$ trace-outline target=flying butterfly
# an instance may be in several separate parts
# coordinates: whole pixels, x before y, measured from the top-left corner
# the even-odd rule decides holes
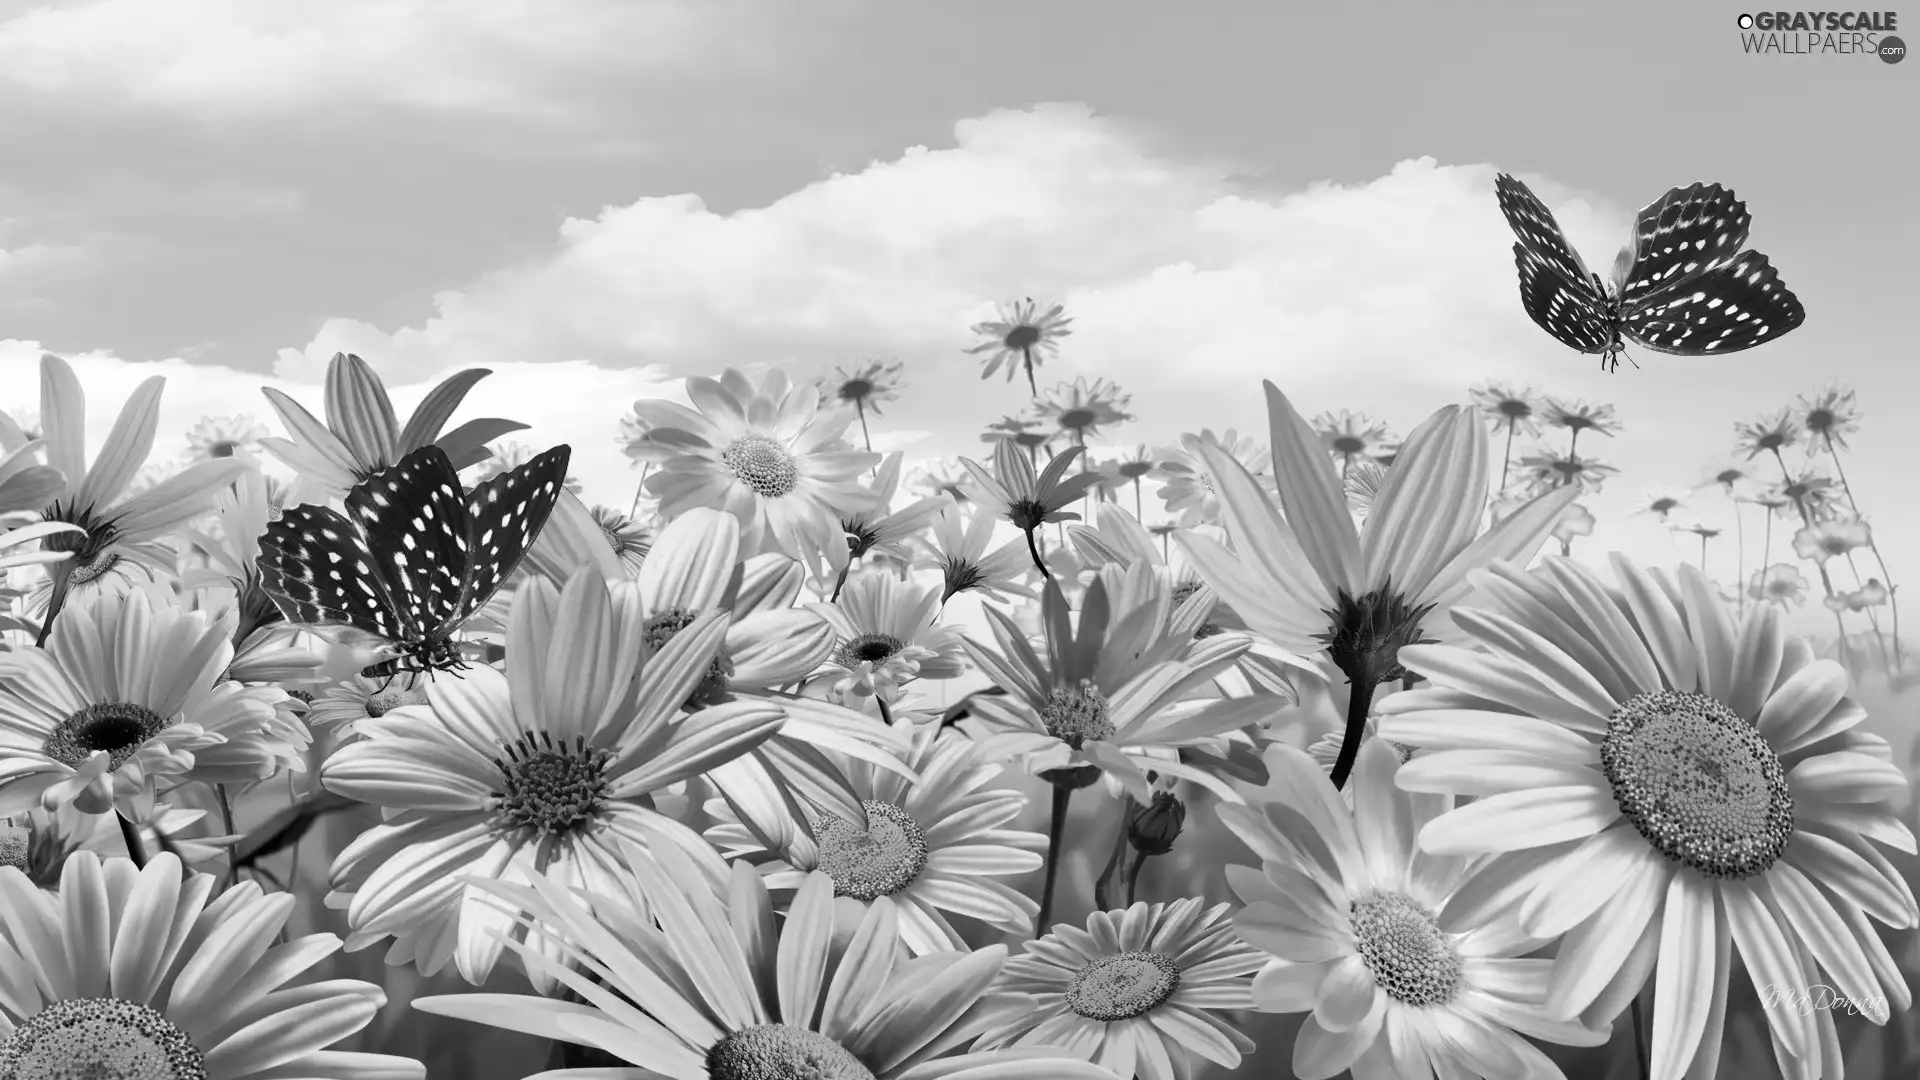
[[[1614,371],[1629,341],[1661,353],[1696,356],[1742,351],[1787,333],[1804,322],[1804,309],[1763,253],[1743,249],[1751,219],[1743,202],[1717,184],[1676,188],[1639,211],[1630,240],[1615,259],[1609,281],[1589,271],[1548,210],[1525,185],[1508,174],[1498,174],[1495,185],[1500,207],[1519,240],[1514,247],[1523,307],[1534,322],[1560,342],[1583,353],[1601,355],[1603,367]]]
[[[410,453],[396,465],[373,472],[346,495],[347,516],[324,506],[303,505],[288,509],[262,534],[259,564],[262,586],[291,622],[350,628],[381,639],[389,656],[363,669],[365,677],[391,676],[402,671],[450,670],[467,666],[454,633],[490,599],[521,562],[555,506],[570,460],[570,446],[559,445],[463,494],[455,469],[443,449],[429,444]]]

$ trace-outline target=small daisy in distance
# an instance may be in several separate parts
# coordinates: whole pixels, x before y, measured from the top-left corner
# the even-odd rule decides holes
[[[1615,417],[1615,406],[1604,404],[1591,404],[1582,401],[1566,402],[1550,397],[1545,400],[1540,412],[1540,419],[1546,426],[1566,431],[1575,442],[1580,435],[1590,432],[1596,435],[1614,437],[1621,431],[1621,425]]]
[[[1241,436],[1234,428],[1217,435],[1210,429],[1182,435],[1180,448],[1163,451],[1160,461],[1151,475],[1162,482],[1160,495],[1167,513],[1178,515],[1179,526],[1217,525],[1220,521],[1220,504],[1212,473],[1201,450],[1203,446],[1215,447],[1229,455],[1265,486],[1271,487],[1273,472],[1270,450],[1252,436]]]
[[[425,1080],[422,1063],[389,1055],[325,1050],[368,1027],[386,1003],[384,991],[370,982],[342,979],[286,985],[341,946],[332,934],[314,934],[274,944],[296,906],[293,895],[265,893],[251,881],[233,885],[209,904],[216,879],[206,874],[187,875],[172,853],[158,854],[141,870],[125,859],[103,859],[81,851],[66,861],[57,899],[42,893],[11,866],[0,871],[0,969],[11,977],[0,1000],[0,1075],[21,1080],[89,1077],[153,1080],[271,1080],[283,1077],[324,1077],[328,1080]]]
[[[1063,508],[1082,498],[1098,479],[1096,474],[1080,473],[1070,477],[1066,474],[1085,449],[1077,445],[1054,457],[1037,477],[1028,456],[1019,452],[1011,441],[1002,441],[995,449],[992,472],[969,458],[960,459],[973,478],[973,500],[979,512],[1010,523],[1023,532],[1034,564],[1046,578],[1052,576],[1042,560],[1034,533],[1043,524],[1080,519],[1078,514]]]
[[[859,709],[866,700],[877,698],[884,708],[898,704],[905,686],[919,679],[947,680],[958,677],[964,669],[957,629],[937,622],[941,588],[938,584],[923,587],[883,571],[864,571],[851,579],[836,603],[814,604],[813,609],[835,628],[837,640],[828,660],[831,670],[819,679],[846,704]]]
[[[1475,406],[1493,427],[1496,433],[1504,432],[1509,440],[1517,433],[1524,433],[1532,438],[1540,435],[1539,420],[1542,405],[1531,388],[1515,388],[1511,384],[1491,382],[1471,389],[1471,396]]]
[[[1390,453],[1397,445],[1385,424],[1363,414],[1341,410],[1320,414],[1310,423],[1327,449],[1340,461],[1343,473],[1350,469],[1355,461]]]
[[[1551,490],[1563,487],[1572,487],[1585,492],[1599,492],[1607,479],[1618,474],[1619,470],[1597,458],[1562,452],[1542,446],[1536,453],[1520,459],[1518,464],[1537,490]]]
[[[990,546],[998,519],[992,514],[976,508],[970,514],[958,503],[941,509],[931,520],[930,536],[918,540],[924,552],[913,566],[940,571],[945,581],[940,603],[944,604],[958,593],[975,591],[992,600],[1007,603],[1007,593],[1032,599],[1035,595],[1025,580],[1030,557],[1022,540],[1010,540],[995,549]]]
[[[1127,909],[1092,912],[1084,927],[1058,924],[1007,962],[996,987],[1032,997],[1037,1007],[1006,1026],[987,1033],[977,1045],[984,1047],[1060,1047],[1115,1074],[1145,1080],[1180,1080],[1198,1074],[1208,1062],[1234,1070],[1255,1046],[1226,1013],[1252,1007],[1251,978],[1265,957],[1236,936],[1226,903],[1204,908],[1201,898],[1188,898],[1169,903],[1136,903]]]
[[[1070,383],[1062,383],[1051,390],[1036,405],[1038,414],[1049,418],[1078,445],[1084,446],[1088,439],[1098,436],[1104,428],[1135,419],[1123,409],[1131,400],[1131,395],[1123,392],[1116,383],[1098,377],[1090,381],[1081,376]]]
[[[1748,460],[1763,454],[1779,455],[1781,451],[1797,444],[1803,433],[1793,409],[1784,407],[1776,413],[1753,421],[1736,424],[1735,429],[1739,448],[1745,452]]]
[[[1755,571],[1748,587],[1748,596],[1754,600],[1768,602],[1787,610],[1796,609],[1804,605],[1809,587],[1807,579],[1797,566],[1789,563],[1780,563]]]
[[[1039,398],[1034,372],[1041,363],[1057,354],[1060,339],[1070,335],[1072,318],[1066,315],[1064,305],[1055,304],[1043,310],[1030,296],[1002,307],[996,319],[974,324],[972,332],[986,339],[964,351],[969,354],[986,357],[981,379],[990,378],[1004,363],[1010,383],[1022,369],[1027,376],[1032,397]]]
[[[1803,527],[1796,532],[1792,541],[1794,551],[1801,559],[1823,564],[1837,556],[1843,557],[1858,549],[1870,546],[1872,542],[1872,529],[1866,522],[1854,516],[1828,518]]]
[[[905,382],[902,376],[904,366],[901,362],[873,359],[851,367],[836,367],[833,373],[820,379],[818,387],[822,402],[829,405],[836,403],[853,408],[860,423],[865,449],[871,453],[872,446],[867,424],[867,415],[882,416],[879,404],[896,399]]]
[[[1858,430],[1861,415],[1854,390],[1831,383],[1813,396],[1801,396],[1796,400],[1797,418],[1808,435],[1811,448],[1818,450],[1848,449],[1846,436]]]
[[[594,505],[590,511],[593,521],[597,524],[616,558],[630,575],[638,571],[653,543],[654,530],[644,520],[603,505]]]
[[[187,433],[188,448],[185,454],[190,461],[206,461],[239,456],[251,458],[258,453],[260,446],[259,441],[270,434],[269,429],[249,416],[209,416],[201,418]]]

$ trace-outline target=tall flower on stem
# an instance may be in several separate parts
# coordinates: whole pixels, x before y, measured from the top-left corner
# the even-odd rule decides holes
[[[1220,504],[1212,473],[1201,452],[1201,446],[1214,446],[1229,454],[1264,484],[1270,484],[1273,473],[1271,451],[1252,436],[1241,437],[1234,428],[1217,435],[1210,429],[1182,435],[1180,448],[1163,451],[1160,464],[1152,475],[1164,483],[1160,493],[1166,512],[1178,515],[1178,525],[1185,527],[1219,524]]]
[[[1861,511],[1842,466],[1840,450],[1849,449],[1845,437],[1857,429],[1860,415],[1853,390],[1832,383],[1812,398],[1799,398],[1799,415],[1810,442],[1809,451],[1825,450],[1831,457],[1840,487],[1855,518]],[[1901,667],[1904,654],[1900,640],[1897,587],[1875,541],[1869,536],[1867,546],[1879,567],[1889,598],[1893,646],[1891,652],[1896,672]]]
[[[818,385],[822,401],[853,407],[860,424],[865,450],[873,452],[867,418],[869,412],[878,417],[883,415],[879,407],[882,402],[894,400],[905,384],[902,378],[903,363],[874,359],[850,368],[837,366],[833,373],[820,379]]]
[[[1042,524],[1080,519],[1077,513],[1065,512],[1062,508],[1083,497],[1088,488],[1099,481],[1097,474],[1082,473],[1068,478],[1065,473],[1085,450],[1077,445],[1054,457],[1036,479],[1033,463],[1010,442],[1002,441],[996,448],[991,473],[972,459],[961,459],[974,480],[977,512],[1008,521],[1024,533],[1033,563],[1048,580],[1052,577],[1043,560],[1036,534]]]
[[[1070,383],[1061,383],[1036,404],[1039,414],[1049,418],[1079,446],[1085,446],[1088,438],[1098,435],[1103,427],[1126,422],[1135,418],[1123,409],[1131,400],[1131,395],[1121,391],[1118,385],[1106,379],[1096,378],[1090,383],[1083,376]]]
[[[871,488],[871,497],[865,504],[842,517],[841,526],[847,538],[850,562],[871,556],[905,566],[912,561],[911,540],[924,530],[933,515],[952,501],[938,496],[925,497],[895,511],[893,505],[899,486],[903,455],[896,450],[882,461]],[[835,585],[834,598],[846,580],[847,570],[843,568]]]
[[[1393,450],[1394,440],[1386,425],[1364,414],[1342,411],[1324,413],[1313,419],[1312,426],[1328,452],[1338,459],[1343,477],[1349,471],[1354,461],[1390,454]]]
[[[1004,363],[1009,383],[1016,376],[1016,358],[1029,381],[1032,397],[1039,398],[1035,370],[1039,364],[1057,353],[1059,340],[1071,334],[1072,317],[1066,316],[1063,305],[1055,304],[1043,311],[1032,298],[1028,297],[1001,308],[997,318],[973,325],[972,332],[986,339],[964,351],[971,355],[986,355],[982,379],[990,378]]]
[[[492,372],[477,367],[454,373],[427,393],[403,427],[399,422],[385,386],[369,364],[354,354],[336,354],[328,365],[324,402],[327,421],[324,425],[293,398],[271,387],[262,390],[292,438],[260,438],[260,447],[297,473],[307,496],[301,501],[320,502],[343,497],[357,482],[426,445],[440,446],[457,471],[473,465],[489,456],[485,443],[528,426],[496,418],[475,419],[443,433],[445,424],[473,386]]]
[[[853,579],[838,602],[812,606],[835,629],[836,641],[828,660],[832,668],[822,679],[836,695],[856,707],[868,699],[875,701],[883,718],[891,718],[890,708],[898,702],[906,684],[922,678],[939,680],[956,678],[963,672],[957,631],[938,622],[939,586],[920,586],[883,572],[865,571]]]
[[[1336,472],[1317,434],[1270,381],[1266,386],[1279,504],[1243,466],[1216,447],[1201,447],[1221,495],[1222,515],[1232,549],[1210,538],[1182,534],[1179,539],[1200,575],[1257,632],[1283,648],[1307,655],[1323,652],[1350,683],[1345,742],[1332,779],[1339,788],[1350,774],[1376,687],[1406,675],[1396,656],[1400,648],[1443,634],[1444,611],[1470,591],[1468,572],[1502,559],[1530,560],[1579,490],[1574,486],[1543,494],[1481,534],[1488,487],[1489,434],[1470,411],[1453,405],[1436,412],[1407,438],[1359,534],[1346,504]]]
[[[1517,389],[1505,383],[1487,383],[1473,389],[1471,393],[1475,406],[1492,425],[1496,433],[1505,432],[1501,479],[1495,491],[1505,490],[1512,457],[1512,443],[1517,432],[1524,431],[1531,437],[1537,437],[1540,432],[1538,416],[1541,406],[1530,387]]]
[[[1131,485],[1133,489],[1135,506],[1134,518],[1138,520],[1144,517],[1142,501],[1142,482],[1159,467],[1159,460],[1146,444],[1140,444],[1129,454],[1101,463],[1098,470],[1107,476],[1109,485],[1115,488]]]
[[[269,430],[249,416],[204,416],[187,433],[188,448],[186,455],[191,461],[202,461],[250,455],[259,448],[259,441],[269,435]]]
[[[931,537],[919,541],[925,551],[914,567],[941,571],[944,581],[941,605],[961,592],[976,591],[993,600],[1005,602],[1005,593],[1031,598],[1034,594],[1025,581],[1029,554],[1021,540],[1011,540],[989,551],[998,516],[976,508],[969,518],[958,504],[942,508],[932,520]]]
[[[1920,912],[1880,847],[1915,853],[1915,839],[1893,810],[1908,788],[1885,740],[1858,730],[1867,713],[1849,698],[1846,669],[1785,636],[1777,610],[1757,605],[1737,625],[1706,576],[1683,564],[1676,579],[1642,570],[1616,554],[1614,590],[1580,564],[1555,558],[1533,573],[1498,565],[1482,581],[1487,607],[1454,616],[1475,647],[1423,646],[1403,651],[1404,663],[1434,683],[1384,702],[1381,736],[1421,748],[1396,776],[1403,791],[1474,797],[1419,829],[1420,846],[1429,855],[1496,855],[1524,885],[1518,925],[1535,938],[1562,937],[1544,1003],[1550,1020],[1595,1022],[1619,1014],[1651,976],[1654,986],[1648,1075],[1654,1080],[1711,1075],[1719,1059],[1732,955],[1737,952],[1756,989],[1831,986],[1876,1025],[1911,1005],[1910,991],[1869,920],[1900,930],[1920,923]],[[1783,1075],[1839,1075],[1839,1044],[1827,1011],[1769,1008],[1765,1017]]]

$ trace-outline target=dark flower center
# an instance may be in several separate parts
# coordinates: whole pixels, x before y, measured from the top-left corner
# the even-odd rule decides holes
[[[50,758],[77,770],[95,751],[109,754],[109,769],[118,769],[145,744],[168,725],[168,721],[147,707],[131,703],[111,702],[89,705],[60,721],[46,740],[42,750]]]
[[[1177,991],[1181,981],[1181,971],[1172,958],[1157,952],[1127,951],[1094,959],[1073,976],[1065,993],[1065,1002],[1069,1009],[1083,1018],[1105,1022],[1121,1021],[1142,1015],[1163,1003]]]
[[[31,1016],[0,1043],[0,1078],[7,1080],[208,1080],[205,1057],[185,1031],[151,1008],[111,997],[62,999]]]
[[[837,651],[836,660],[843,667],[854,668],[863,663],[879,664],[895,656],[905,648],[905,643],[890,635],[875,633],[866,633],[843,643]]]
[[[1130,460],[1119,463],[1118,470],[1119,474],[1125,479],[1132,480],[1145,476],[1155,468],[1155,462]]]
[[[1045,523],[1044,519],[1051,512],[1046,505],[1031,499],[1017,499],[1009,504],[1007,516],[1011,523],[1024,531],[1032,531]]]
[[[1061,413],[1059,419],[1060,426],[1072,430],[1084,430],[1094,425],[1099,418],[1097,413],[1092,410],[1083,408],[1068,409]]]
[[[6,824],[0,824],[0,867],[10,866],[26,871],[31,834],[25,826]]]
[[[1382,893],[1354,902],[1350,910],[1350,923],[1360,956],[1376,983],[1394,1000],[1414,1007],[1443,1006],[1453,999],[1461,976],[1462,960],[1449,936],[1441,928],[1432,912],[1402,893]]]
[[[861,830],[846,820],[827,814],[814,823],[818,849],[818,867],[834,881],[836,895],[866,901],[895,894],[911,886],[925,869],[930,854],[923,828],[908,813],[891,803],[872,801],[863,803],[868,817],[868,829]]]
[[[1048,734],[1062,741],[1075,750],[1081,749],[1087,740],[1111,740],[1117,731],[1110,719],[1107,698],[1092,681],[1083,679],[1076,687],[1057,687],[1052,690],[1047,704],[1041,712],[1041,719]]]
[[[1816,408],[1809,411],[1805,418],[1805,424],[1808,429],[1817,433],[1823,433],[1833,426],[1835,421],[1835,414],[1830,410],[1823,408]]]
[[[209,456],[215,458],[229,458],[234,456],[238,445],[231,440],[219,440],[210,444],[208,448]]]
[[[706,1056],[707,1075],[713,1080],[875,1080],[873,1072],[841,1044],[817,1032],[776,1022],[729,1032],[709,1049]]]
[[[503,790],[493,792],[492,810],[511,826],[559,834],[574,831],[593,820],[603,808],[607,780],[605,773],[611,752],[587,746],[584,736],[576,735],[572,744],[555,741],[548,732],[525,732],[501,750],[503,756],[492,759],[502,774]]]
[[[957,557],[948,557],[942,566],[945,583],[943,602],[958,593],[979,587],[985,583],[986,577],[977,565],[967,560]]]
[[[845,401],[853,402],[862,401],[874,392],[874,386],[872,382],[863,378],[852,378],[842,383],[838,391],[839,398]]]
[[[1614,710],[1601,749],[1601,762],[1621,810],[1654,849],[1706,877],[1741,880],[1763,874],[1780,858],[1794,832],[1794,804],[1781,760],[1757,729],[1720,702],[1700,694],[1660,691],[1632,697]]]
[[[1003,340],[1006,348],[1010,350],[1027,350],[1038,344],[1043,333],[1039,327],[1027,324],[1019,324],[1008,330]]]
[[[1334,451],[1344,456],[1350,456],[1362,453],[1366,450],[1367,446],[1365,441],[1355,436],[1349,435],[1338,435],[1331,442],[1331,446]]]
[[[1530,417],[1533,411],[1532,407],[1528,402],[1518,399],[1508,398],[1500,401],[1497,406],[1497,411],[1504,417],[1511,419],[1518,419]]]

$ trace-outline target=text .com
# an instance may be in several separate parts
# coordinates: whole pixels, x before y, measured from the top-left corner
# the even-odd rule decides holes
[[[1905,58],[1905,44],[1894,32],[1898,29],[1897,12],[1796,12],[1776,11],[1741,14],[1737,17],[1743,51],[1752,54],[1807,55],[1848,55],[1876,57],[1886,64],[1896,64]]]

